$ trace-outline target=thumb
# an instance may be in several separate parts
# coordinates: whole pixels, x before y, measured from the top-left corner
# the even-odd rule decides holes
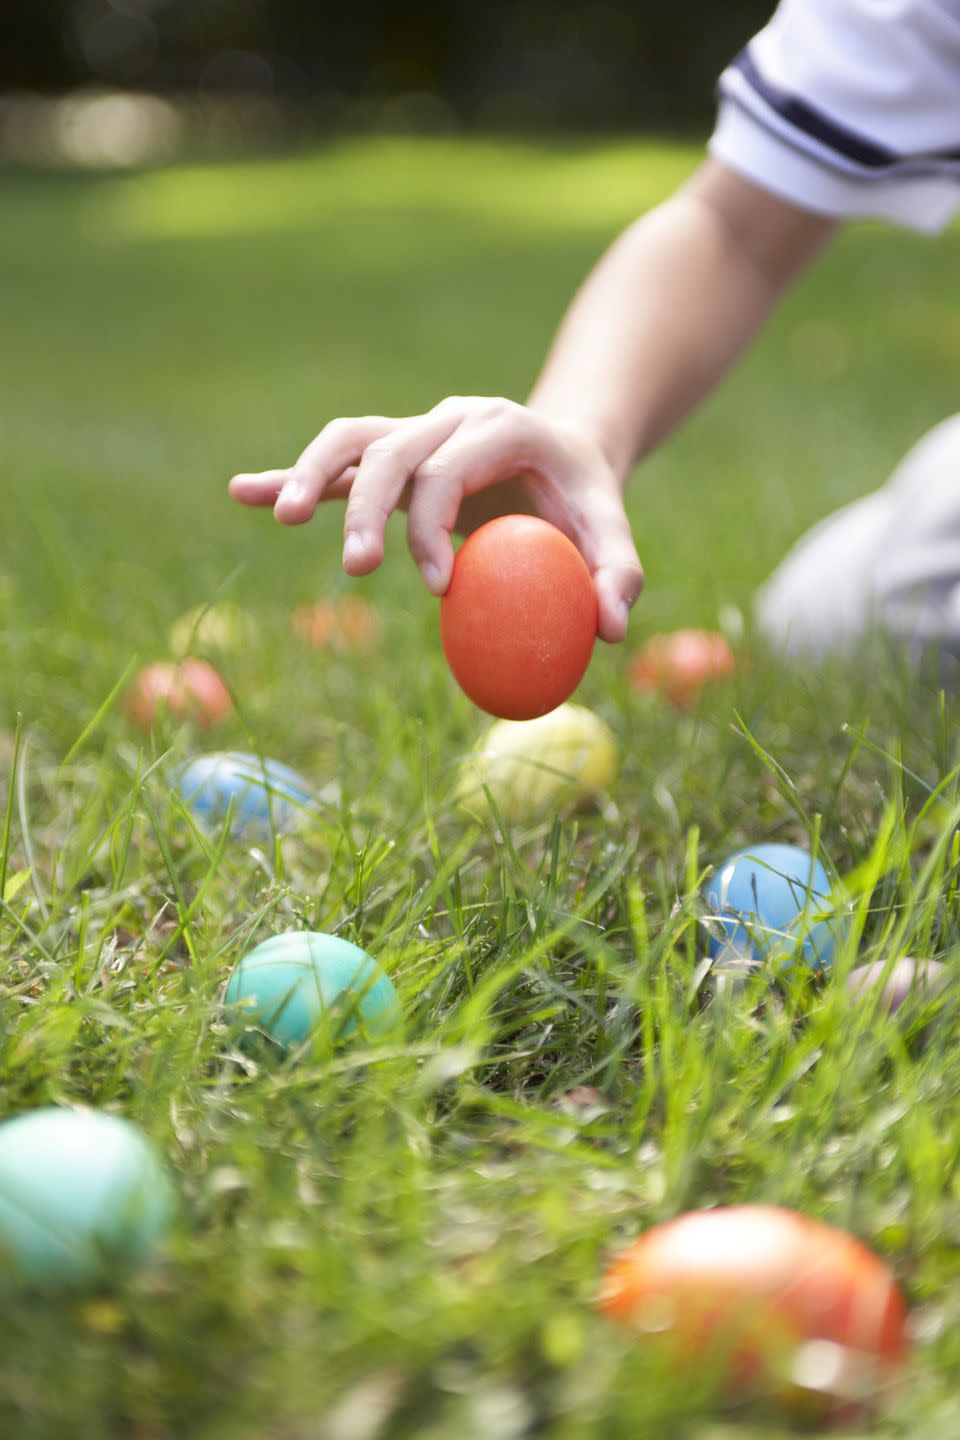
[[[643,590],[644,572],[635,547],[629,522],[619,494],[595,492],[590,498],[588,507],[578,517],[575,538],[593,575],[598,601],[598,633],[601,639],[616,644],[625,638],[629,611]]]

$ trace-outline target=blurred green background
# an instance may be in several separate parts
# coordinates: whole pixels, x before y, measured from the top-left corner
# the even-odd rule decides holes
[[[285,604],[344,586],[338,563],[340,506],[298,531],[280,530],[266,512],[242,511],[226,499],[226,479],[235,470],[287,463],[327,419],[339,414],[417,412],[451,392],[525,396],[570,293],[619,227],[667,194],[697,163],[697,148],[659,142],[554,142],[367,137],[338,141],[296,156],[159,168],[129,175],[9,172],[0,191],[0,267],[7,278],[0,372],[0,458],[5,496],[3,555],[23,623],[53,622],[85,634],[98,625],[140,647],[180,609],[218,593]],[[830,508],[878,484],[912,440],[955,406],[956,327],[948,297],[957,261],[957,232],[935,241],[856,226],[800,284],[744,365],[684,431],[634,477],[630,504],[649,585],[634,628],[713,621],[723,603],[748,606],[752,590],[801,530]],[[403,556],[402,518],[394,519],[384,574],[363,585],[427,616],[433,607]]]
[[[768,0],[689,0],[680,8],[652,0],[485,0],[355,0],[347,7],[301,0],[43,0],[5,0],[0,85],[60,92],[88,84],[134,88],[144,91],[213,97],[238,96],[293,108],[296,125],[319,127],[341,114],[432,123],[546,125],[552,130],[617,125],[671,127],[708,123],[713,82],[719,69],[762,23],[772,7]]]

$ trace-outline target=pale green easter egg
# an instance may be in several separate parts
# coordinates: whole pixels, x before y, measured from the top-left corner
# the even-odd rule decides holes
[[[0,1125],[0,1266],[27,1282],[47,1288],[89,1284],[140,1265],[151,1255],[166,1231],[174,1209],[174,1192],[164,1165],[141,1132],[122,1118],[100,1111],[45,1108],[20,1115]]]
[[[312,1035],[324,1033],[331,1044],[359,1032],[366,1039],[375,1040],[398,1034],[402,1026],[402,1013],[397,993],[390,979],[364,950],[344,939],[323,933],[302,931],[277,934],[254,949],[237,964],[228,983],[225,998],[227,1005],[236,1005],[254,1026],[286,1049],[296,1046]]]

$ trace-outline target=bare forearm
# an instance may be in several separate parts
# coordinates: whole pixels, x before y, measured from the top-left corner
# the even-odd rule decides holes
[[[755,187],[708,161],[688,185],[621,235],[588,278],[565,317],[542,374],[528,402],[533,409],[586,432],[600,445],[614,469],[624,480],[632,464],[658,444],[706,396],[746,348],[786,288],[833,231],[832,221],[800,212],[769,196],[759,197]]]
[[[492,513],[531,508],[574,539],[589,567],[597,594],[599,636],[615,643],[626,635],[629,608],[640,594],[644,577],[623,502],[623,483],[633,461],[659,441],[711,388],[747,344],[776,300],[833,228],[831,223],[787,205],[708,159],[685,190],[623,235],[592,274],[571,307],[528,406],[502,398],[450,396],[419,416],[334,417],[289,467],[233,476],[230,492],[245,505],[271,505],[282,524],[302,524],[322,500],[345,499],[343,565],[352,576],[370,573],[382,560],[387,519],[400,504],[408,506],[408,544],[431,592],[443,595],[453,572],[452,530],[470,529]]]

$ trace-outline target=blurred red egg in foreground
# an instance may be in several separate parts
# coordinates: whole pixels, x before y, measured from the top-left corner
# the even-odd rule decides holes
[[[460,687],[478,707],[499,718],[528,720],[552,711],[574,692],[588,666],[597,632],[598,615],[596,593],[588,567],[573,542],[546,521],[532,516],[511,515],[492,520],[469,536],[457,554],[450,586],[440,602],[441,641],[451,670]]]
[[[613,1260],[605,1275],[600,1304],[605,1313],[641,1333],[648,1344],[665,1345],[670,1362],[685,1368],[695,1363],[712,1366],[722,1393],[733,1399],[775,1397],[818,1417],[852,1414],[869,1405],[892,1380],[904,1362],[908,1348],[905,1301],[888,1266],[851,1235],[777,1206],[748,1205],[692,1212],[650,1230]]]
[[[301,605],[292,613],[291,626],[294,633],[314,647],[341,650],[368,650],[376,644],[380,637],[380,623],[376,608],[358,596],[348,596],[338,601],[324,600]]]
[[[652,636],[634,657],[630,667],[630,680],[635,689],[662,693],[678,708],[689,708],[696,702],[704,686],[711,681],[731,677],[736,671],[736,660],[726,639],[721,633],[695,629],[683,629]]]
[[[211,729],[224,720],[233,709],[231,698],[224,681],[208,662],[193,657],[177,662],[158,662],[141,670],[124,697],[124,709],[129,719],[141,729],[150,730],[163,715],[177,720],[190,721],[205,729]]]

